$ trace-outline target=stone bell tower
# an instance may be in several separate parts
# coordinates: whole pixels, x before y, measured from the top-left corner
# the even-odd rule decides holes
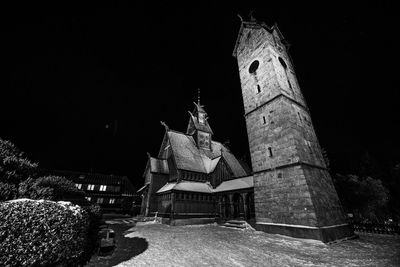
[[[313,126],[310,113],[300,89],[288,51],[288,45],[276,25],[269,27],[265,23],[253,20],[248,22],[242,22],[233,55],[237,60],[239,69],[246,121],[254,179],[256,222],[257,229],[267,232],[280,234],[303,238],[317,239],[326,242],[353,236],[353,232],[346,222],[345,217],[331,178],[327,170]]]

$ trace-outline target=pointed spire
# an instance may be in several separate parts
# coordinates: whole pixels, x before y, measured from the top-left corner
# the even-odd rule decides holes
[[[200,88],[198,88],[198,106],[200,106]]]

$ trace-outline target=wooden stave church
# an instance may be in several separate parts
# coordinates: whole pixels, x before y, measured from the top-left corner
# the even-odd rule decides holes
[[[186,133],[171,130],[164,122],[165,132],[161,146],[157,157],[153,157],[148,153],[148,159],[143,176],[145,180],[144,186],[138,190],[142,197],[141,215],[146,216],[155,216],[162,217],[163,223],[174,225],[213,222],[218,220],[232,218],[250,219],[255,217],[254,204],[254,190],[253,177],[249,168],[244,163],[237,159],[225,145],[212,139],[213,132],[208,122],[207,113],[199,100],[195,105],[193,112],[189,112],[189,121]]]

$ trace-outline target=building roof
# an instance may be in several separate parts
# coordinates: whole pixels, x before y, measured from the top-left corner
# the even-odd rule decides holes
[[[157,193],[161,193],[166,192],[173,190],[182,191],[199,192],[204,193],[212,193],[212,187],[207,183],[202,182],[182,181],[183,182],[175,183],[177,182],[169,183],[165,184],[164,186],[157,191]]]
[[[169,174],[169,172],[168,163],[166,159],[160,159],[152,157],[150,157],[150,170],[152,173],[156,173]]]
[[[269,33],[273,33],[274,32],[274,30],[281,40],[281,42],[288,46],[289,46],[284,37],[280,31],[277,25],[278,24],[275,24],[271,27],[264,23],[265,22],[255,21],[242,21],[241,25],[232,55],[235,58],[237,54],[237,50],[239,46],[243,32],[244,28],[255,28],[259,29],[262,28],[269,32]]]
[[[142,191],[150,185],[150,183],[147,183],[143,186],[138,190],[137,189],[137,193],[141,192]]]
[[[134,188],[130,180],[125,176],[119,176],[106,174],[94,173],[89,173],[72,171],[60,170],[46,170],[42,169],[41,172],[44,175],[53,175],[62,176],[74,182],[74,183],[89,184],[112,185],[120,185],[122,190],[120,194],[134,194],[136,190]]]
[[[250,188],[254,187],[253,176],[247,176],[249,177],[244,177],[230,180],[222,182],[219,186],[214,189],[213,192],[217,193],[218,192],[222,192],[236,190]]]
[[[157,193],[161,193],[168,192],[173,190],[180,191],[196,192],[203,193],[216,193],[237,190],[244,189],[248,189],[254,187],[253,180],[253,176],[248,176],[246,177],[238,178],[222,182],[219,186],[214,189],[212,187],[209,183],[205,182],[184,181],[168,183],[158,190]]]
[[[248,175],[248,174],[240,163],[232,153],[225,146],[218,142],[212,141],[211,144],[211,150],[203,149],[199,149],[196,145],[195,141],[192,136],[170,130],[168,132],[168,136],[175,161],[178,169],[191,171],[208,174],[213,172],[221,158],[223,158],[232,172],[233,177],[240,177]]]
[[[207,120],[205,119],[204,123],[199,123],[197,118],[191,113],[190,114],[190,119],[188,127],[190,129],[192,125],[195,129],[196,129],[201,131],[213,134],[213,131],[212,131],[210,126]]]

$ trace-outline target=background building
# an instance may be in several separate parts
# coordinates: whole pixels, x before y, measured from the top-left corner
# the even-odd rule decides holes
[[[86,195],[86,199],[94,203],[98,203],[104,212],[126,213],[130,213],[135,200],[138,196],[132,184],[126,176],[121,176],[93,173],[88,173],[71,171],[57,170],[46,171],[47,174],[62,176],[74,182],[77,188],[83,190]]]

